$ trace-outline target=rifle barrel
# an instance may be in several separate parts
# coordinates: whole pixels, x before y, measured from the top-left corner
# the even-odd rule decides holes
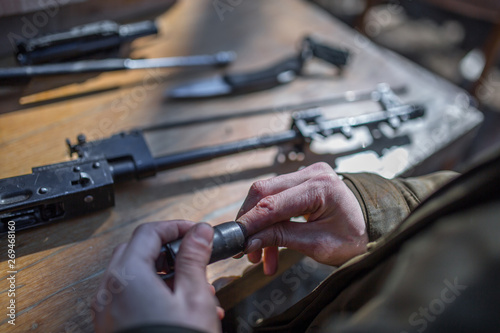
[[[294,130],[287,130],[287,131],[267,136],[263,136],[212,146],[176,153],[154,158],[157,166],[157,172],[210,160],[219,157],[221,157],[260,148],[264,148],[287,143],[300,143],[302,139],[299,133]]]

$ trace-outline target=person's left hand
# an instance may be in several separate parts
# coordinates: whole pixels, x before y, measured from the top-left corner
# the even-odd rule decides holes
[[[115,248],[110,263],[95,297],[93,308],[95,314],[94,321],[96,332],[114,332],[129,328],[151,324],[161,324],[178,326],[195,329],[206,332],[221,332],[220,320],[223,316],[223,310],[218,307],[213,288],[206,280],[206,266],[211,255],[213,230],[209,225],[187,221],[170,221],[143,224],[135,230],[130,241]],[[174,282],[168,286],[156,273],[155,264],[162,245],[179,238],[185,234],[176,261]]]

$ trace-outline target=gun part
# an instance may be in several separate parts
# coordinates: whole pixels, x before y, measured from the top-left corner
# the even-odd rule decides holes
[[[247,73],[231,73],[206,79],[198,80],[183,84],[166,91],[167,97],[174,99],[195,98],[203,98],[257,91],[271,88],[293,81],[297,76],[301,74],[306,61],[315,57],[335,66],[340,70],[346,66],[350,55],[349,52],[321,44],[307,36],[302,42],[302,46],[297,55],[287,58],[276,63],[265,69]]]
[[[220,224],[214,227],[214,233],[212,251],[209,264],[225,259],[229,258],[243,252],[246,246],[246,241],[247,235],[246,228],[239,222],[232,221]],[[157,261],[157,270],[162,278],[167,279],[173,277],[175,270],[175,261],[181,245],[182,239],[181,238],[163,246]]]
[[[154,158],[141,131],[117,134],[105,139],[87,142],[84,135],[79,135],[77,143],[73,144],[67,140],[70,155],[77,154],[79,159],[66,162],[35,168],[31,174],[13,177],[0,180],[0,233],[7,233],[7,223],[11,220],[16,220],[16,231],[97,211],[114,205],[113,183],[154,176],[157,172],[193,164],[247,151],[279,145],[287,145],[299,152],[314,139],[331,136],[338,133],[350,138],[352,128],[367,126],[375,127],[382,123],[386,123],[396,130],[403,122],[424,116],[425,107],[421,105],[404,105],[388,86],[381,84],[373,94],[384,110],[351,117],[326,120],[317,108],[293,113],[291,129],[280,133],[179,152]]]
[[[118,71],[116,70],[159,68],[183,67],[206,66],[225,66],[236,59],[236,53],[229,51],[222,51],[212,55],[203,55],[142,59],[115,59],[85,60],[72,62],[15,67],[8,67],[0,68],[0,85],[16,83],[23,83],[33,77],[70,74],[75,74],[95,72]]]
[[[112,21],[102,21],[76,27],[66,32],[55,33],[19,41],[16,46],[17,47],[16,58],[19,64],[23,66],[51,62],[59,62],[94,54],[98,52],[119,48],[122,43],[131,41],[137,38],[158,33],[157,25],[152,21],[145,21],[128,24],[120,25]]]

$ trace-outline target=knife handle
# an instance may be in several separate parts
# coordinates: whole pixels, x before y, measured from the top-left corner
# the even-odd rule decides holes
[[[262,90],[274,87],[284,83],[287,83],[293,80],[301,72],[303,65],[303,61],[301,57],[294,56],[271,66],[263,70],[257,72],[236,74],[228,74],[224,76],[224,80],[231,86],[234,93],[248,92]]]
[[[313,56],[318,58],[331,64],[341,69],[342,68],[347,65],[350,55],[349,51],[322,44],[310,37],[306,37],[304,40],[304,45],[303,47],[305,50],[310,49]]]

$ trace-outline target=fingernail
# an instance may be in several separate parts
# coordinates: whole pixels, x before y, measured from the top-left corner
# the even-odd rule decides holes
[[[253,252],[262,248],[262,240],[258,239],[253,239],[248,243],[247,247],[244,252],[246,254]]]
[[[209,225],[205,223],[200,223],[196,225],[195,226],[193,232],[193,237],[205,245],[210,246],[211,246],[213,235],[213,228]]]

